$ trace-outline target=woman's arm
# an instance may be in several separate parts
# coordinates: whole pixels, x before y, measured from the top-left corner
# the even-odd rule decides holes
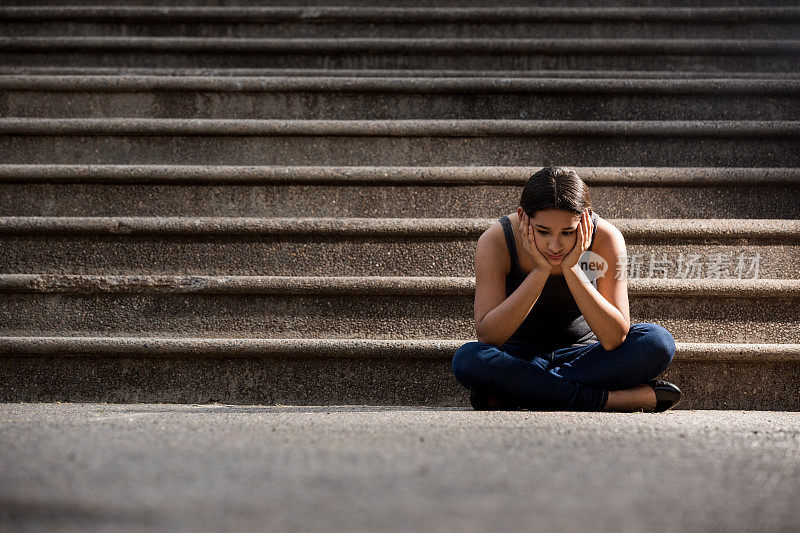
[[[498,246],[499,239],[493,239],[490,233],[486,232],[478,240],[475,258],[476,287],[475,292],[475,324],[478,341],[501,347],[521,324],[539,297],[550,273],[541,269],[533,269],[516,290],[506,298],[505,291],[505,273],[502,268],[502,253],[507,255],[506,248]]]
[[[564,265],[563,272],[566,281],[576,302],[588,324],[606,350],[615,349],[624,341],[630,328],[630,320],[626,273],[624,262],[627,254],[624,239],[620,231],[608,223],[602,232],[598,229],[592,251],[603,257],[608,266],[603,277],[597,278],[597,290],[593,287],[581,269],[579,263]],[[579,233],[578,240],[584,235],[591,239],[591,223],[589,220],[583,235]],[[586,247],[582,250],[588,249],[588,243],[584,241]]]

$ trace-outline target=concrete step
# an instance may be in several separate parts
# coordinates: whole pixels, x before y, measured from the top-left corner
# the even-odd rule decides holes
[[[52,218],[0,217],[0,272],[56,274],[292,275],[403,276],[472,276],[476,238],[497,219],[365,219],[127,218]],[[800,259],[800,224],[797,220],[687,219],[609,219],[625,236],[629,261],[629,278],[704,278],[713,274],[712,263],[721,263],[732,277],[790,279],[796,276],[796,265]],[[688,261],[693,255],[697,268],[689,269]]]
[[[169,20],[147,21],[148,12],[122,13],[123,25],[91,6],[93,20],[53,19],[50,5],[32,9],[45,16],[33,22],[9,21],[9,9],[0,6],[0,73],[29,75],[74,74],[75,78],[0,78],[0,117],[0,129],[0,230],[0,396],[19,401],[99,397],[156,401],[189,395],[197,402],[221,397],[294,403],[357,397],[430,404],[463,395],[448,368],[455,347],[473,338],[474,246],[478,235],[513,204],[532,165],[567,164],[600,168],[587,179],[603,212],[625,234],[630,257],[640,256],[642,269],[629,282],[633,320],[661,323],[675,334],[680,350],[667,375],[694,395],[688,408],[797,409],[800,332],[798,324],[800,237],[795,194],[797,87],[800,43],[797,25],[780,23],[771,9],[753,10],[723,24],[698,10],[667,13],[640,38],[642,12],[604,11],[562,9],[580,0],[560,2],[549,13],[515,0],[530,15],[495,8],[481,12],[460,9],[490,2],[433,2],[447,9],[416,9],[391,15],[359,0],[345,2],[359,10],[296,9],[242,0],[266,16],[289,14],[271,27],[252,10],[209,25],[209,10],[159,9]],[[708,277],[708,262],[758,259],[756,278],[676,279],[675,264],[648,273],[648,260],[681,260],[698,254]],[[496,168],[469,165],[529,165],[507,178]],[[271,386],[241,393],[231,383],[264,383]],[[53,118],[116,116],[125,119],[60,121]],[[683,6],[688,1],[644,2],[638,5]],[[166,120],[162,118],[245,118],[257,120]],[[110,1],[107,5],[146,5],[148,0]],[[486,118],[514,120],[374,120]],[[780,14],[796,22],[796,5]],[[189,0],[183,6],[227,3]],[[596,6],[637,4],[600,0]],[[726,5],[770,5],[756,0]],[[258,119],[362,119],[354,121]],[[577,25],[581,39],[565,33]]]
[[[0,64],[7,66],[51,66],[225,68],[259,68],[434,69],[438,68],[478,70],[507,69],[519,70],[556,69],[750,71],[797,72],[800,67],[800,40],[736,39],[598,39],[574,38],[565,39],[345,38],[203,38],[181,37],[2,37],[0,41]]]
[[[277,7],[306,6],[375,7],[375,0],[171,0],[168,6],[189,7],[198,6],[221,7],[259,7],[270,6]],[[165,6],[162,0],[3,0],[3,6],[97,6],[101,1],[103,6]],[[392,0],[386,7],[497,7],[496,0]],[[693,0],[594,0],[593,6],[614,8],[631,7],[670,7],[697,8],[697,2]],[[703,3],[705,7],[734,7],[732,6],[753,7],[797,6],[795,0],[709,0]],[[586,7],[586,0],[504,0],[503,5],[509,7]]]
[[[157,276],[86,276],[72,275],[0,274],[1,336],[179,336],[201,337],[338,338],[414,339],[469,338],[474,336],[473,316],[474,278],[410,277]],[[799,343],[800,284],[799,280],[731,279],[678,280],[648,279],[629,281],[631,319],[635,322],[655,322],[667,328],[681,342]]]
[[[538,167],[268,167],[129,165],[0,165],[0,216],[91,217],[148,217],[171,216],[194,217],[293,217],[446,218],[493,217],[516,210],[522,188]],[[800,183],[800,168],[780,168],[574,167],[591,189],[592,200],[603,218],[641,218],[800,219],[800,205],[796,200]]]
[[[659,80],[542,78],[415,78],[275,77],[267,79],[255,77],[73,76],[0,76],[0,114],[10,117],[77,118],[93,117],[299,119],[526,119],[591,120],[793,120],[800,118],[800,80],[773,79],[769,80]]]
[[[666,71],[650,70],[531,70],[510,69],[506,70],[460,70],[449,68],[435,69],[333,69],[283,68],[208,68],[84,67],[54,66],[0,66],[0,74],[5,76],[30,75],[63,76],[67,75],[88,76],[110,75],[115,76],[178,76],[201,77],[326,77],[385,77],[394,78],[403,77],[432,79],[445,78],[517,78],[650,79],[749,79],[800,79],[798,72],[715,71],[673,70]]]
[[[171,36],[261,38],[334,37],[395,37],[418,38],[442,37],[461,38],[526,38],[532,35],[542,38],[636,38],[646,34],[649,38],[788,39],[800,37],[800,9],[794,7],[632,8],[584,7],[412,7],[227,7],[35,6],[0,7],[0,34],[8,36]]]
[[[467,120],[323,121],[211,119],[66,119],[0,118],[0,151],[6,164],[147,164],[384,166],[545,165],[562,162],[577,166],[675,166],[800,167],[800,153],[795,149],[800,132],[800,121],[583,121]]]
[[[0,337],[0,402],[65,401],[231,403],[290,404],[328,404],[463,405],[465,391],[454,379],[450,368],[453,352],[468,339],[383,340],[369,339],[179,338],[171,337]],[[796,410],[800,356],[799,344],[754,344],[677,342],[673,362],[661,378],[680,384],[684,397],[676,409],[723,409]]]
[[[221,338],[152,337],[0,337],[0,354],[55,356],[59,355],[161,357],[165,356],[232,357],[256,356],[275,357],[294,357],[324,356],[342,358],[387,357],[398,358],[445,358],[470,339],[416,339],[395,340],[355,338],[351,339]],[[800,344],[677,343],[676,360],[699,362],[800,362]]]

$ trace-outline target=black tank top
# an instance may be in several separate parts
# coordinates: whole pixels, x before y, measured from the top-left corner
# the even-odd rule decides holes
[[[506,342],[519,351],[529,353],[532,357],[534,353],[543,354],[551,352],[559,348],[592,344],[599,341],[587,323],[572,295],[563,275],[551,275],[546,282],[538,299],[520,326]],[[499,219],[502,224],[511,261],[510,271],[506,278],[506,298],[514,292],[529,274],[520,269],[513,231],[508,217],[504,215]],[[591,215],[594,228],[588,250],[592,249],[599,216],[593,210]],[[596,289],[596,281],[592,280],[592,284]]]

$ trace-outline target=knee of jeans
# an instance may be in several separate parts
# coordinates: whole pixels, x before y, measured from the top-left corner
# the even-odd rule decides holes
[[[648,346],[648,351],[656,364],[661,367],[661,372],[667,368],[673,359],[676,349],[675,341],[671,333],[665,327],[652,323],[640,323],[635,325],[637,330],[645,332],[645,336],[641,339],[646,342]]]
[[[453,357],[452,364],[452,369],[457,381],[468,387],[472,384],[471,376],[475,367],[476,355],[479,350],[486,346],[484,343],[476,342],[470,342],[463,345],[457,349]]]

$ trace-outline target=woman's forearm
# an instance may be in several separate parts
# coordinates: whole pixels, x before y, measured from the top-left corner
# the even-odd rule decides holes
[[[579,267],[564,269],[564,276],[572,294],[587,323],[606,350],[611,350],[623,343],[631,325],[621,312],[604,297],[589,281]]]
[[[500,304],[484,316],[476,328],[478,341],[498,346],[502,346],[520,326],[538,299],[549,276],[549,272],[535,269],[529,273],[517,289]]]

